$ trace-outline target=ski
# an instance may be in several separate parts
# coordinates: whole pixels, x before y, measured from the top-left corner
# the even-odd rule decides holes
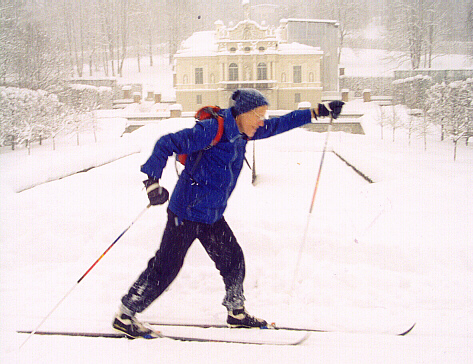
[[[160,322],[156,322],[148,321],[147,324],[154,326],[161,326],[165,327],[169,326],[180,327],[193,327],[206,329],[209,328],[214,328],[219,329],[224,328],[228,328],[228,326],[223,324],[216,324],[194,323],[180,323]],[[316,332],[320,333],[329,332],[335,332],[338,330],[332,329],[301,328],[297,327],[279,326],[272,324],[267,327],[263,329],[269,329],[291,331]],[[410,333],[415,327],[416,323],[414,323],[406,330],[399,332],[391,333],[397,336],[404,336]]]
[[[312,332],[324,333],[333,332],[337,332],[337,330],[293,327],[279,327],[275,325],[271,325],[266,329],[259,330],[253,329],[231,329],[226,325],[219,324],[189,323],[148,322],[148,325],[165,328],[166,334],[160,333],[160,337],[178,341],[220,343],[248,344],[259,345],[278,345],[295,346],[301,344],[306,341]],[[81,331],[35,331],[34,335],[61,336],[101,338],[109,338],[120,339],[124,338],[131,339],[126,334],[118,332],[96,331],[91,331],[87,332]],[[410,333],[414,328],[417,323],[413,323],[407,330],[393,334],[399,336],[404,336]],[[31,334],[32,331],[21,330],[16,333],[27,334]]]
[[[207,329],[205,333],[199,332],[193,332],[186,334],[164,334],[160,333],[160,338],[171,339],[171,340],[191,342],[224,343],[242,344],[263,345],[296,346],[303,343],[311,334],[307,332],[297,335],[259,335],[255,333],[261,330],[248,330],[244,329],[236,330],[229,330],[225,336],[221,334],[222,330],[212,332]],[[36,331],[33,335],[82,337],[97,338],[132,339],[124,333],[116,332],[85,332],[63,331]],[[21,330],[16,333],[27,334],[31,334],[33,331],[23,331]],[[232,333],[239,331],[238,336]],[[152,340],[159,338],[147,339]]]

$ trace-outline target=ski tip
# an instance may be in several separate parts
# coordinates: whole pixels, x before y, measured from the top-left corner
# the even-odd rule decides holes
[[[311,334],[310,332],[306,332],[306,333],[300,342],[301,343],[307,340],[311,335]]]
[[[411,332],[416,325],[416,323],[414,323],[409,329],[398,335],[400,336],[404,336]]]
[[[291,344],[294,346],[299,345],[305,342],[311,335],[311,333],[309,332],[305,332],[305,333],[300,339],[293,343]]]

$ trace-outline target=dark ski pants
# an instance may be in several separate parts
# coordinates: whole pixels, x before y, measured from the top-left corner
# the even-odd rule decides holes
[[[160,247],[154,257],[150,259],[146,268],[122,299],[122,304],[133,313],[142,312],[157,298],[161,295],[177,276],[183,264],[186,253],[195,239],[199,240],[210,257],[214,262],[222,277],[225,285],[226,293],[223,304],[229,310],[243,306],[244,301],[243,288],[243,282],[245,274],[245,264],[242,250],[229,226],[223,218],[212,224],[206,224],[185,220],[179,223],[176,215],[168,209],[168,221],[162,239]]]

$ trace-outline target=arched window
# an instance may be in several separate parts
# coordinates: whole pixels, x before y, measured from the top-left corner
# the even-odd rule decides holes
[[[257,66],[257,80],[267,80],[267,67],[265,63],[259,63]]]
[[[183,84],[188,84],[189,80],[188,82],[188,77],[189,76],[185,75],[183,77]]]
[[[229,81],[238,81],[238,65],[234,63],[231,63],[229,66]]]
[[[287,74],[283,73],[281,75],[281,82],[286,82],[286,75]]]

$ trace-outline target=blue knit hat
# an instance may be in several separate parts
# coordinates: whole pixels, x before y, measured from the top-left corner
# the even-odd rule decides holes
[[[242,114],[259,107],[265,105],[269,105],[268,101],[262,93],[254,89],[238,89],[232,94],[233,106],[236,115]]]

